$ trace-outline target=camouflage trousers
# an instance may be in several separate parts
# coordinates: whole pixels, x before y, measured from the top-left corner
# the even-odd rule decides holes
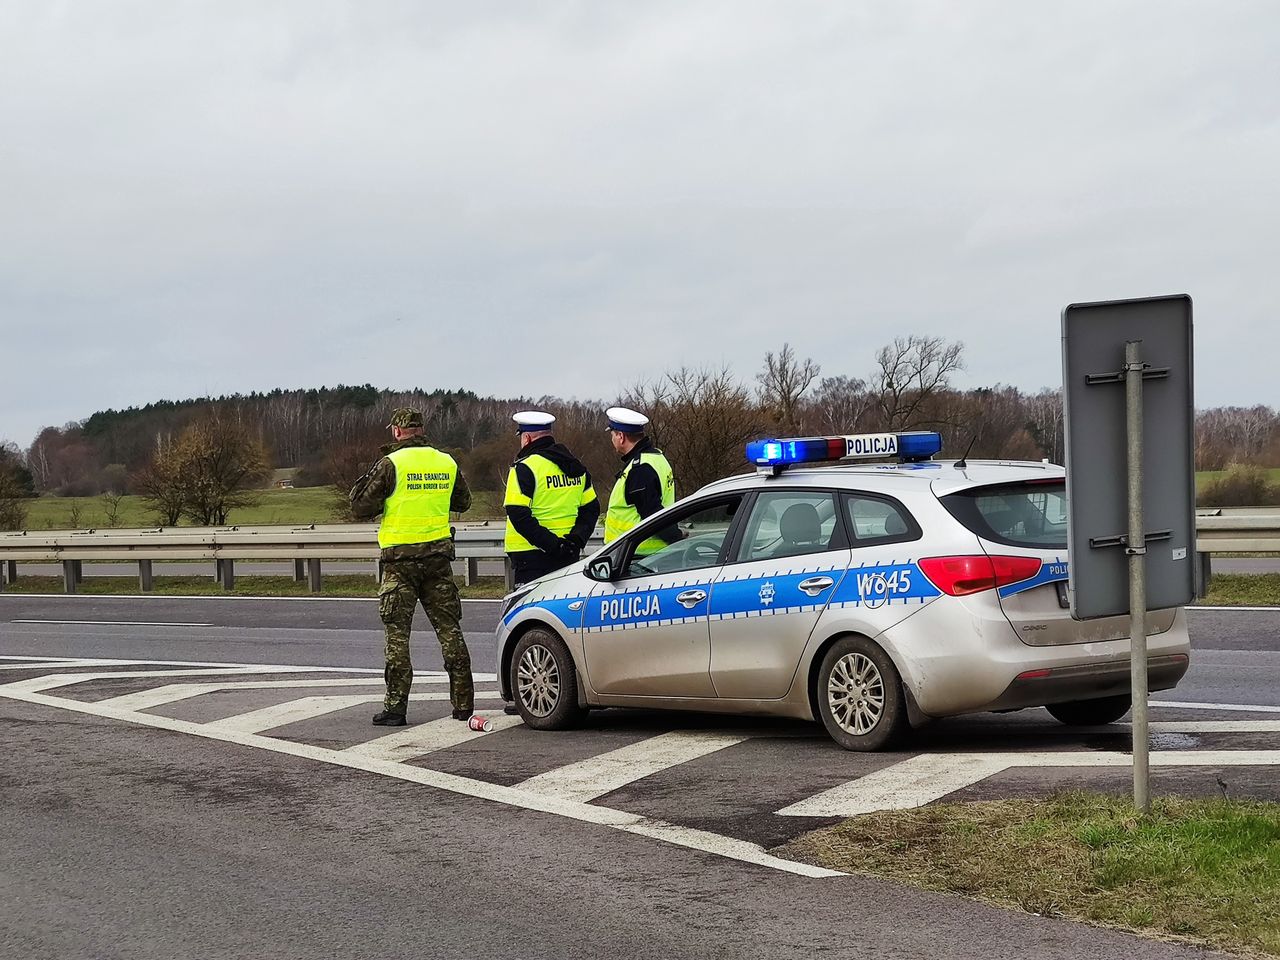
[[[413,673],[410,652],[410,634],[416,606],[420,601],[440,642],[445,669],[450,679],[450,698],[455,709],[471,712],[475,703],[470,659],[461,628],[461,603],[448,560],[444,555],[384,562],[379,595],[379,612],[386,632],[385,669],[386,694],[383,706],[387,711],[401,713],[406,712]]]

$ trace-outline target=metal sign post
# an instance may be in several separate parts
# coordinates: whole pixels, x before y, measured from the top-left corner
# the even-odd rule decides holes
[[[1134,803],[1144,813],[1150,806],[1148,696],[1148,609],[1165,610],[1191,602],[1195,587],[1195,550],[1191,302],[1187,296],[1070,305],[1062,312],[1070,578],[1068,592],[1073,616],[1081,620],[1126,617],[1130,641],[1130,688],[1133,725]]]
[[[1125,551],[1128,558],[1131,654],[1133,789],[1135,807],[1145,814],[1149,809],[1149,749],[1146,613],[1146,537],[1143,506],[1143,379],[1145,367],[1141,360],[1141,341],[1127,341],[1125,348],[1128,525],[1128,544]]]

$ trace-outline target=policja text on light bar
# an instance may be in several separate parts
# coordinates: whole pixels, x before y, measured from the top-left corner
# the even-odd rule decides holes
[[[769,439],[747,443],[746,458],[759,467],[775,472],[793,464],[832,462],[852,458],[864,459],[869,458],[883,459],[896,458],[903,463],[929,459],[941,451],[941,436],[937,432],[913,431],[909,432],[797,438]]]

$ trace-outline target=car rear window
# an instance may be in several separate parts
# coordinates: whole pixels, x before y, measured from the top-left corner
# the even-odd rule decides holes
[[[973,488],[942,497],[941,501],[948,511],[968,529],[984,539],[1012,546],[1065,550],[1067,546],[1067,511],[1065,481],[1031,481],[1018,483]]]

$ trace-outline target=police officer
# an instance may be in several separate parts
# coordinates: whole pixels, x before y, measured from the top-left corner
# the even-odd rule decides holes
[[[675,482],[671,466],[661,451],[643,431],[649,420],[645,415],[624,407],[611,407],[606,412],[611,441],[623,464],[611,493],[605,522],[605,542],[610,543],[648,517],[673,503],[675,498]],[[637,554],[650,554],[682,538],[679,530],[673,526],[656,532],[637,547]]]
[[[379,611],[386,632],[384,709],[373,717],[374,726],[400,726],[406,723],[407,705],[413,676],[409,642],[416,603],[421,603],[440,642],[445,668],[449,676],[453,718],[466,721],[473,714],[474,696],[469,653],[461,629],[461,603],[450,565],[454,552],[448,513],[468,510],[472,496],[454,458],[426,443],[421,412],[410,408],[398,408],[389,421],[394,441],[383,449],[384,455],[349,493],[353,514],[361,520],[383,515],[378,533],[383,573],[379,593]]]
[[[507,519],[504,548],[511,562],[516,586],[531,581],[578,559],[598,520],[600,508],[588,471],[568,449],[555,441],[551,429],[556,419],[550,414],[538,411],[522,411],[513,416],[520,439],[521,448],[509,472],[504,499],[504,509]]]

